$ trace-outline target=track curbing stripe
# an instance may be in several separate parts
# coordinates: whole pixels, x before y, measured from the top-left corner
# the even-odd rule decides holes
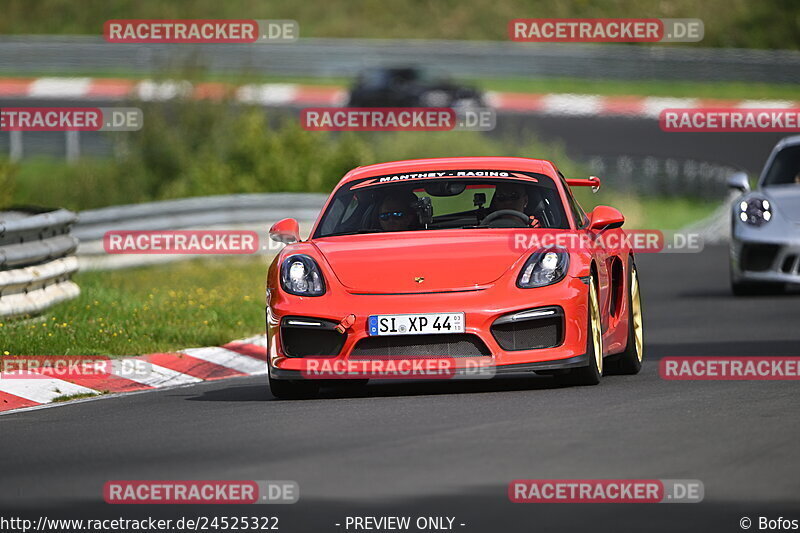
[[[0,392],[8,393],[39,404],[48,403],[59,397],[80,394],[93,394],[98,392],[98,391],[60,379],[48,377],[40,378],[3,378],[0,382]]]
[[[266,369],[264,364],[256,359],[221,347],[215,347],[213,348],[207,348],[187,349],[182,352],[192,357],[235,370],[244,374],[252,375],[265,373]]]
[[[99,98],[120,99],[130,96],[145,101],[163,101],[178,97],[190,97],[196,99],[219,99],[229,95],[241,102],[259,105],[340,106],[346,102],[347,92],[345,87],[271,83],[236,86],[231,84],[212,82],[191,83],[183,80],[168,81],[54,77],[45,77],[37,79],[0,78],[0,96],[54,99],[58,98],[79,99]],[[633,96],[608,96],[588,94],[550,93],[522,93],[487,91],[484,96],[491,107],[499,111],[540,113],[557,116],[623,116],[641,118],[657,118],[662,110],[668,108],[706,109],[721,107],[760,108],[785,108],[800,107],[800,102],[785,100],[731,100],[699,98],[676,98]]]
[[[227,377],[242,376],[247,374],[231,368],[217,364],[183,353],[176,354],[152,354],[143,358],[148,362],[157,364],[166,368],[204,380],[212,380],[223,379]]]
[[[148,373],[133,370],[123,375],[116,375],[56,378],[43,373],[41,378],[0,378],[0,414],[37,407],[63,405],[51,403],[53,399],[63,395],[113,393],[117,395],[200,383],[207,381],[254,375],[264,375],[266,371],[266,335],[259,335],[234,341],[220,347],[192,348],[173,353],[158,353],[119,359],[120,367],[141,368],[141,365],[123,363],[146,362]]]

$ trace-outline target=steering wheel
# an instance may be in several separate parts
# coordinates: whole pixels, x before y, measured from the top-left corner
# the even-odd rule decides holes
[[[531,221],[528,215],[522,212],[516,210],[510,209],[503,209],[491,213],[481,220],[480,225],[487,225],[492,222],[501,217],[506,216],[513,216],[519,219],[524,222],[525,227],[530,226]]]

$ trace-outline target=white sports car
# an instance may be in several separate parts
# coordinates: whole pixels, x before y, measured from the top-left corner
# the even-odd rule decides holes
[[[800,135],[783,138],[775,147],[769,157],[755,189],[751,191],[746,173],[737,173],[729,178],[728,185],[742,193],[733,203],[731,213],[731,233],[730,256],[731,287],[735,295],[777,292],[784,290],[788,284],[800,284]]]

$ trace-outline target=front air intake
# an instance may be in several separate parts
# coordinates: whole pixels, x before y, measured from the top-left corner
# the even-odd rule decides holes
[[[554,306],[518,312],[500,317],[495,321],[491,327],[492,334],[502,349],[508,351],[517,351],[550,348],[555,347],[563,343],[564,333],[564,317],[562,308]]]
[[[339,354],[348,335],[333,330],[339,323],[323,319],[293,316],[283,318],[280,327],[281,342],[284,354],[288,357],[327,356],[334,356]]]

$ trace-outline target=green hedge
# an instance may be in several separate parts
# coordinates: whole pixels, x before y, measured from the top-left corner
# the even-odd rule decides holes
[[[297,19],[302,37],[400,38],[507,40],[507,23],[513,18],[585,18],[589,17],[668,18],[701,18],[705,25],[705,38],[701,46],[724,47],[800,49],[800,2],[792,0],[617,0],[604,2],[584,0],[561,1],[549,0],[314,0],[288,2],[284,0],[190,0],[175,2],[160,0],[81,0],[6,0],[3,4],[3,15],[0,19],[0,34],[101,34],[104,22],[109,19],[193,19],[206,18]]]
[[[77,210],[106,206],[203,195],[262,192],[329,192],[346,172],[357,166],[400,159],[432,157],[502,155],[553,159],[568,173],[579,172],[578,167],[565,156],[562,148],[532,140],[496,140],[477,132],[385,132],[366,134],[304,131],[295,117],[282,112],[271,115],[258,108],[202,102],[143,105],[145,127],[137,132],[107,134],[118,146],[119,157],[115,159],[84,159],[74,165],[51,159],[31,159],[10,167],[0,165],[0,181],[5,174],[14,203],[59,206]]]

